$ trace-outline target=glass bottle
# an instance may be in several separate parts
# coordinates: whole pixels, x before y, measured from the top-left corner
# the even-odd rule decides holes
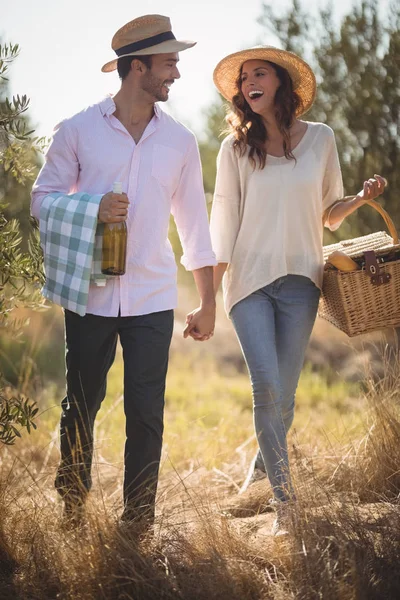
[[[115,223],[104,223],[102,247],[102,266],[101,270],[103,274],[109,275],[120,276],[125,273],[126,259],[127,233],[126,221]],[[122,194],[122,182],[115,182],[113,186],[113,193]]]

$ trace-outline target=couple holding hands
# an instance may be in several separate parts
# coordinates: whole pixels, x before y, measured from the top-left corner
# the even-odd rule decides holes
[[[193,46],[196,42],[175,40],[168,17],[147,14],[126,24],[113,36],[112,47],[117,56],[101,68],[105,73],[117,69],[121,82],[120,91],[59,124],[32,192],[31,211],[47,236],[44,246],[46,276],[44,295],[65,308],[67,384],[60,424],[61,459],[56,478],[56,487],[64,502],[66,520],[79,524],[91,485],[94,420],[106,393],[107,373],[114,360],[118,336],[123,350],[126,427],[123,522],[152,525],[162,444],[165,383],[177,296],[175,258],[167,236],[170,214],[174,216],[183,249],[182,264],[193,273],[201,305],[188,315],[184,335],[203,342],[213,336],[215,321],[215,296],[223,278],[224,305],[237,334],[251,379],[255,430],[260,449],[250,468],[246,485],[267,474],[273,492],[277,516],[272,533],[278,535],[286,532],[289,511],[295,506],[295,495],[291,481],[286,437],[293,420],[296,388],[317,311],[323,275],[322,237],[324,224],[334,231],[346,216],[384,191],[385,179],[375,174],[352,201],[343,203],[342,176],[333,132],[327,125],[300,119],[312,105],[316,94],[315,76],[309,65],[294,53],[266,45],[237,52],[222,59],[214,70],[214,84],[231,106],[227,119],[230,132],[221,145],[217,161],[217,176],[210,226],[205,203],[199,154],[194,134],[162,110],[158,103],[168,100],[171,85],[179,78],[179,53]],[[93,273],[86,279],[92,260],[93,237],[99,224],[126,221],[128,233],[126,275],[108,278],[105,285],[99,285]],[[53,219],[43,206],[52,207],[62,226],[49,247]],[[83,280],[88,285],[79,311],[76,307]],[[110,192],[114,181],[122,181],[123,195]],[[57,261],[45,260],[57,245]]]

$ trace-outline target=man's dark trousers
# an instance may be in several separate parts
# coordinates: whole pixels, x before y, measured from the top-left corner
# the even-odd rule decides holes
[[[153,518],[162,444],[165,383],[168,364],[168,356],[173,328],[173,309],[134,317],[105,317],[88,314],[82,317],[66,309],[65,316],[67,382],[67,394],[63,401],[60,428],[61,459],[55,483],[57,490],[64,499],[83,504],[91,486],[91,469],[93,450],[93,430],[95,418],[106,393],[106,377],[115,357],[118,335],[123,349],[124,369],[124,407],[126,419],[125,468],[124,479],[124,517],[128,519]]]

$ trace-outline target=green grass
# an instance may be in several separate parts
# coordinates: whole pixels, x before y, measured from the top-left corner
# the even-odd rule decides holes
[[[209,468],[221,468],[225,462],[235,460],[239,448],[248,441],[247,452],[253,452],[256,448],[253,427],[251,389],[247,374],[227,369],[222,373],[215,357],[211,356],[199,358],[194,352],[184,355],[172,352],[167,380],[164,441],[163,473],[175,468],[182,469],[193,463]],[[299,443],[303,444],[314,443],[316,434],[321,442],[327,436],[339,440],[348,435],[349,431],[361,427],[363,415],[363,404],[358,386],[338,379],[332,383],[325,373],[312,371],[310,366],[303,370],[297,393],[297,403],[293,430]],[[123,367],[121,353],[118,351],[116,360],[109,374],[107,396],[98,415],[96,423],[96,446],[104,459],[110,462],[122,460],[125,432],[125,422],[122,397]],[[44,437],[56,428],[59,417],[59,403],[63,394],[61,389],[56,397],[48,398],[45,403],[50,407],[42,413],[38,429]]]
[[[220,363],[218,352],[208,352],[206,346],[187,345],[188,352],[172,351],[167,379],[163,463],[162,472],[166,473],[173,469],[183,470],[194,464],[209,469],[218,468],[241,459],[243,464],[257,448],[253,427],[251,389],[248,375],[233,364]],[[321,446],[327,443],[327,438],[341,443],[362,429],[365,405],[360,387],[356,384],[344,381],[328,370],[316,370],[307,364],[302,373],[297,391],[295,419],[291,435],[299,445]],[[123,409],[123,371],[122,354],[120,348],[108,377],[107,396],[97,417],[95,435],[98,456],[106,462],[122,464],[125,436],[125,419]],[[36,394],[34,382],[35,373],[48,370],[45,364],[42,368],[19,374],[18,381],[26,381],[27,393],[38,402],[41,413],[33,441],[44,448],[54,438],[60,415],[60,403],[65,391],[65,383],[60,377],[64,369],[59,369],[58,383],[45,383]],[[60,332],[59,311],[54,310],[47,314],[37,316],[30,329],[32,340],[28,337],[27,346],[34,349],[32,360],[39,354],[43,358],[46,352],[48,364],[53,362],[54,353],[48,350],[63,346]],[[49,323],[58,325],[52,330],[49,336]],[[247,454],[243,458],[242,446]]]

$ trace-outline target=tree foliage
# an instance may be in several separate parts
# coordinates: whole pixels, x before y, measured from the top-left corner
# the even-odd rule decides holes
[[[378,5],[371,0],[363,0],[349,6],[349,12],[338,22],[330,6],[312,15],[300,0],[293,0],[289,7],[278,9],[276,3],[264,3],[259,22],[264,28],[263,43],[271,45],[271,35],[278,37],[282,48],[295,52],[309,62],[316,74],[318,86],[316,99],[312,109],[304,116],[307,120],[324,122],[333,128],[337,142],[346,194],[356,194],[362,187],[363,181],[377,173],[384,175],[390,184],[380,201],[396,223],[400,225],[400,204],[396,196],[400,184],[400,4],[393,3],[385,17],[380,15]],[[206,191],[212,192],[215,180],[215,160],[221,140],[221,132],[225,129],[224,116],[227,108],[220,97],[206,112],[205,136],[200,145]],[[353,237],[384,229],[382,218],[369,207],[363,207],[344,222],[337,233],[326,232],[327,244],[338,237]]]
[[[292,5],[279,15],[272,5],[264,3],[260,22],[267,31],[278,36],[282,47],[295,52],[309,61],[317,76],[318,90],[316,102],[305,118],[327,123],[335,130],[346,194],[356,193],[362,186],[363,181],[377,173],[383,174],[389,182],[389,186],[380,201],[396,223],[400,223],[400,205],[397,198],[397,192],[400,182],[400,8],[397,2],[390,6],[386,17],[380,16],[378,4],[370,0],[363,0],[352,5],[338,27],[331,8],[322,8],[315,18],[305,11],[297,0],[293,0]],[[382,229],[381,217],[368,207],[364,207],[346,221],[340,229],[340,236],[354,237]]]
[[[27,250],[22,249],[22,236],[19,220],[10,217],[10,206],[14,200],[15,185],[22,186],[33,179],[37,172],[36,152],[42,147],[44,140],[30,137],[32,133],[23,117],[29,105],[29,99],[24,96],[14,96],[11,102],[7,97],[0,99],[0,191],[2,199],[0,203],[0,329],[16,324],[8,317],[16,306],[31,306],[42,305],[38,287],[43,283],[42,258],[37,230],[32,229],[27,241]],[[11,62],[18,56],[19,49],[18,45],[0,45],[0,80],[3,91],[8,81],[6,75]],[[29,196],[29,192],[25,187],[23,192]]]
[[[32,428],[36,430],[36,424],[34,420],[37,414],[38,410],[36,403],[18,394],[7,397],[3,391],[1,395],[0,410],[0,443],[7,445],[11,445],[15,443],[16,438],[20,438],[21,434],[18,427],[26,428],[27,432],[30,433]]]
[[[38,288],[43,282],[42,259],[37,230],[32,231],[27,243],[27,250],[22,249],[22,237],[19,220],[9,217],[9,207],[12,201],[13,193],[34,177],[37,171],[36,153],[43,146],[44,140],[30,137],[33,131],[29,129],[25,114],[29,106],[29,98],[16,95],[10,100],[6,97],[0,99],[0,294],[0,331],[11,330],[14,335],[23,323],[9,317],[16,307],[37,307],[43,304]],[[38,410],[35,403],[17,394],[9,394],[6,385],[0,373],[0,443],[11,444],[20,436],[19,428],[25,428],[29,433],[34,426],[34,419]],[[10,65],[18,55],[19,49],[18,45],[0,45],[0,93],[7,89],[7,73]]]
[[[204,138],[200,140],[199,147],[203,171],[203,177],[204,187],[206,194],[212,194],[214,190],[216,171],[216,160],[223,135],[223,130],[225,126],[226,105],[217,98],[216,100],[205,112],[206,125]]]

